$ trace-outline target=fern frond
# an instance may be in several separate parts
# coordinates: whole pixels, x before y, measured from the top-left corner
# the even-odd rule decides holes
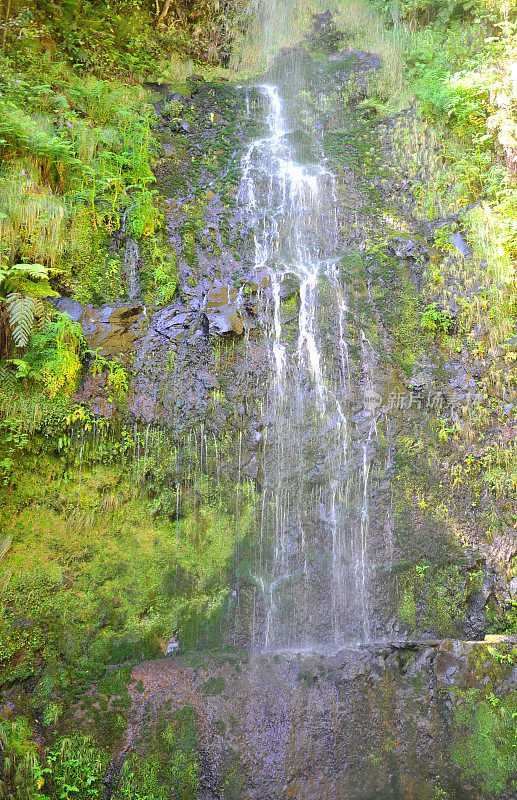
[[[34,313],[35,317],[38,321],[41,319],[46,318],[47,314],[47,309],[45,305],[40,297],[34,297],[35,303]]]
[[[23,294],[35,298],[56,297],[60,297],[59,293],[53,290],[47,280],[35,282],[28,280],[22,280],[17,288],[17,293]]]
[[[0,384],[11,390],[14,385],[14,378],[12,370],[10,370],[4,361],[0,360]]]
[[[35,298],[54,297],[58,297],[60,294],[54,291],[47,280],[36,282],[24,277],[13,280],[6,281],[5,287],[8,293],[12,293],[21,294]]]
[[[11,293],[6,297],[5,304],[10,326],[15,344],[19,347],[24,347],[27,343],[34,324],[36,300],[18,293]]]
[[[47,267],[38,263],[29,264],[21,263],[12,265],[11,270],[14,272],[20,272],[25,274],[35,280],[44,280],[48,279],[49,271]]]
[[[18,150],[25,151],[38,158],[47,160],[53,163],[59,162],[80,167],[81,163],[74,155],[72,144],[56,135],[49,134],[34,124],[34,119],[13,105],[0,100],[0,136],[5,138],[9,142],[15,145]]]

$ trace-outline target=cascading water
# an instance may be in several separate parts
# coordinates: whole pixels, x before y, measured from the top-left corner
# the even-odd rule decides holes
[[[264,447],[265,480],[258,535],[260,553],[254,576],[265,604],[265,625],[255,625],[255,645],[267,651],[288,650],[334,651],[346,643],[366,641],[373,636],[369,600],[368,530],[369,526],[369,478],[375,427],[375,416],[367,411],[361,426],[352,423],[351,410],[355,388],[351,377],[348,298],[339,274],[339,223],[333,176],[322,166],[297,164],[289,143],[281,99],[277,87],[266,85],[258,88],[268,107],[267,119],[268,135],[253,142],[244,156],[241,195],[254,230],[256,270],[269,272],[273,308],[270,340],[274,378],[269,392]],[[372,390],[371,350],[363,334],[359,354],[363,373],[361,389]],[[285,301],[298,288],[298,309],[289,317]]]

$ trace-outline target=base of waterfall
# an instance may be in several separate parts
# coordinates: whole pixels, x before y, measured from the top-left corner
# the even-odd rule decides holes
[[[428,638],[387,638],[363,641],[351,641],[337,645],[296,647],[262,651],[261,656],[270,656],[281,655],[286,657],[297,656],[336,656],[357,651],[361,652],[375,650],[380,648],[403,649],[411,650],[423,647],[440,647],[444,641],[460,641],[464,644],[478,645],[501,644],[517,645],[517,635],[501,634],[486,635],[483,639],[459,640]]]
[[[515,650],[515,637],[490,637],[490,641],[472,642],[455,640],[395,641],[352,646],[331,655],[316,653],[248,654],[241,652],[201,652],[146,662],[133,668],[131,719],[124,751],[147,755],[145,730],[156,730],[170,715],[184,708],[193,709],[197,720],[203,773],[199,798],[206,800],[222,796],[258,800],[433,800],[437,786],[456,800],[474,800],[486,796],[474,778],[468,785],[460,776],[451,756],[462,735],[456,712],[469,688],[490,682],[499,698],[516,686],[517,670],[508,654]],[[230,771],[240,788],[237,794],[220,793]]]

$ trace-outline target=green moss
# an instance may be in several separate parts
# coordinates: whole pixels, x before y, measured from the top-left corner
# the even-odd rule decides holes
[[[406,587],[404,590],[401,602],[399,603],[398,614],[402,621],[413,628],[416,624],[416,605],[413,587]]]
[[[196,193],[196,198],[183,206],[184,221],[180,229],[182,244],[182,255],[189,267],[197,274],[198,262],[198,249],[212,249],[212,242],[201,234],[206,226],[205,213],[210,195],[204,188]],[[226,218],[226,225],[223,219],[220,223],[219,228],[223,240],[228,237],[228,218]],[[230,241],[226,240],[224,245],[228,246]]]
[[[160,656],[160,643],[179,630],[182,648],[220,644],[235,551],[247,535],[253,520],[254,498],[251,485],[222,485],[217,475],[219,459],[231,451],[231,441],[210,443],[202,452],[206,473],[197,472],[193,486],[189,464],[198,465],[197,451],[184,446],[163,448],[163,433],[144,431],[148,461],[140,464],[143,474],[153,471],[143,492],[135,478],[130,456],[136,444],[125,427],[119,433],[105,421],[93,422],[88,414],[73,414],[53,427],[44,422],[45,438],[36,433],[26,437],[25,450],[34,449],[33,462],[25,454],[11,474],[9,495],[0,506],[0,518],[5,534],[12,537],[11,549],[0,565],[0,596],[6,611],[0,620],[0,665],[4,681],[41,673],[40,662],[63,663],[54,694],[57,701],[75,685],[85,687],[103,676],[97,693],[118,699],[113,705],[126,708],[129,700],[123,683],[130,679],[124,669],[104,675],[106,665]],[[171,492],[168,483],[172,468],[182,463],[184,487]],[[75,445],[78,431],[82,438],[79,451]],[[239,515],[234,514],[238,497]]]
[[[213,696],[221,694],[225,688],[225,680],[223,676],[218,676],[216,677],[211,677],[204,685],[202,690],[205,695],[209,696]]]
[[[172,721],[168,721],[165,717],[161,717],[157,730],[144,732],[142,745],[153,755],[144,758],[134,754],[125,762],[113,796],[116,800],[131,800],[135,797],[144,798],[148,800],[165,800],[172,795],[182,800],[195,800],[198,794],[200,769],[198,753],[198,740],[197,717],[194,709],[186,707],[175,712]]]
[[[517,781],[515,777],[517,770],[517,752],[515,730],[515,721],[517,717],[517,693],[513,692],[501,698],[490,692],[486,694],[484,689],[473,688],[465,691],[454,691],[459,697],[454,706],[453,717],[455,745],[453,752],[454,761],[460,768],[465,778],[480,780],[482,791],[499,795],[506,790],[511,791],[517,789]]]

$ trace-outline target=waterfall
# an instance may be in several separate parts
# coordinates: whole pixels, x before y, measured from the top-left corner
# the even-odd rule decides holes
[[[259,554],[253,574],[264,604],[264,622],[255,638],[255,646],[266,651],[335,651],[345,644],[368,641],[372,636],[369,602],[369,480],[376,423],[373,413],[365,411],[361,425],[352,424],[351,409],[357,389],[351,379],[348,295],[339,273],[339,228],[334,177],[322,164],[304,165],[297,163],[287,137],[287,122],[278,88],[268,85],[257,87],[267,107],[267,135],[252,142],[244,156],[241,195],[253,230],[256,270],[268,270],[271,288],[271,321],[269,335],[273,377],[268,396],[264,453],[264,494],[258,526]],[[372,391],[373,352],[363,333],[359,353],[363,375],[362,389]],[[294,325],[283,307],[291,286],[297,287],[297,306]]]
[[[140,296],[140,279],[139,275],[140,255],[140,249],[138,243],[133,239],[128,237],[126,241],[125,254],[124,260],[125,266],[125,275],[127,284],[128,296],[130,300],[137,300]]]

